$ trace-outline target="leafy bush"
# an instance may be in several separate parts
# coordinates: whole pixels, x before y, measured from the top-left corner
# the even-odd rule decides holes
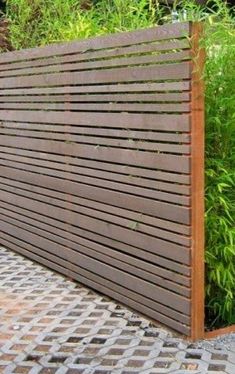
[[[207,323],[212,327],[235,323],[235,151],[235,48],[234,9],[229,9],[225,1],[221,0],[210,1],[210,6],[197,6],[193,0],[176,1],[173,7],[179,20],[205,21],[205,36],[202,43],[207,55],[204,76],[206,87],[206,210],[205,218],[206,228],[206,311]],[[85,10],[81,0],[8,0],[7,15],[11,22],[11,41],[15,48],[32,47],[58,41],[85,38],[90,36],[151,26],[156,23],[172,22],[171,12],[153,0],[95,0],[94,5]]]

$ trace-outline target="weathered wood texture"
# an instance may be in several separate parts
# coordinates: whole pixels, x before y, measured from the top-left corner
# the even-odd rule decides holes
[[[0,219],[1,243],[12,249],[59,271],[120,301],[162,323],[188,336],[192,335],[192,283],[193,253],[198,216],[194,211],[196,202],[192,192],[199,188],[193,157],[201,150],[193,139],[197,125],[195,113],[195,91],[193,83],[193,62],[190,41],[192,34],[192,24],[182,23],[76,42],[8,53],[0,54]],[[201,147],[202,127],[199,123],[198,129]]]

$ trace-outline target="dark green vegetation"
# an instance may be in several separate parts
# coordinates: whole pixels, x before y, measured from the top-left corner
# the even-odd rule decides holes
[[[202,46],[206,48],[207,57],[204,75],[206,86],[206,313],[207,325],[211,328],[235,323],[235,29],[234,10],[226,5],[226,1],[220,0],[210,1],[207,6],[195,5],[195,1],[189,0],[179,1],[173,5],[173,10],[178,12],[178,20],[205,21],[205,37],[202,41]],[[160,23],[172,22],[171,9],[153,0],[96,0],[92,1],[64,0],[8,0],[7,9],[7,16],[10,21],[11,43],[16,49],[48,44],[52,42],[75,39],[121,31],[147,27]]]
[[[4,0],[0,0],[0,11],[5,12],[6,10],[6,1]]]
[[[207,311],[207,319],[213,327],[235,323],[235,37],[234,22],[224,6],[221,10],[222,21],[215,19],[215,29],[210,33],[210,25],[207,26],[207,36],[205,43],[207,54],[207,60],[205,73],[206,91],[206,262],[207,266],[206,273],[207,285],[206,289]]]
[[[12,21],[11,28],[11,39],[15,48],[33,47],[63,40],[70,40],[89,37],[90,36],[135,29],[147,27],[154,24],[156,19],[158,10],[150,4],[148,0],[133,0],[129,1],[119,0],[99,0],[91,7],[91,1],[67,0],[8,0],[7,15]]]

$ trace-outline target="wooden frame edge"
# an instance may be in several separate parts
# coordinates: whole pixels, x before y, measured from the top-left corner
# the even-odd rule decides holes
[[[200,40],[203,36],[203,25],[200,23],[191,23],[192,60],[192,76],[191,99],[191,133],[192,137],[191,166],[192,201],[191,206],[192,211],[191,215],[192,235],[192,276],[191,319],[191,340],[197,340],[203,338],[205,334],[204,327],[205,301],[204,302],[205,292],[205,277],[204,228],[204,155],[205,151],[204,138],[205,117],[204,100],[204,85],[202,77],[205,59],[205,51],[200,46]]]
[[[206,331],[204,335],[205,339],[210,339],[218,337],[222,335],[233,333],[235,333],[235,324],[230,326],[218,329],[211,331]]]

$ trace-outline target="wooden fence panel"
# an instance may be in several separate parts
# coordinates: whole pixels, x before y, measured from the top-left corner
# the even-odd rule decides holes
[[[192,324],[200,331],[201,321],[196,324],[193,302],[195,282],[193,263],[197,249],[195,245],[196,226],[201,225],[193,192],[197,183],[197,192],[202,192],[203,183],[198,178],[194,159],[196,150],[195,128],[198,124],[198,145],[203,146],[203,117],[196,119],[195,112],[198,108],[193,79],[195,79],[192,38],[196,31],[195,27],[188,22],[87,40],[0,54],[0,218],[1,244],[54,269],[118,300],[162,323],[188,336],[192,335]],[[198,93],[203,88],[199,84]],[[199,165],[203,169],[202,158]]]

